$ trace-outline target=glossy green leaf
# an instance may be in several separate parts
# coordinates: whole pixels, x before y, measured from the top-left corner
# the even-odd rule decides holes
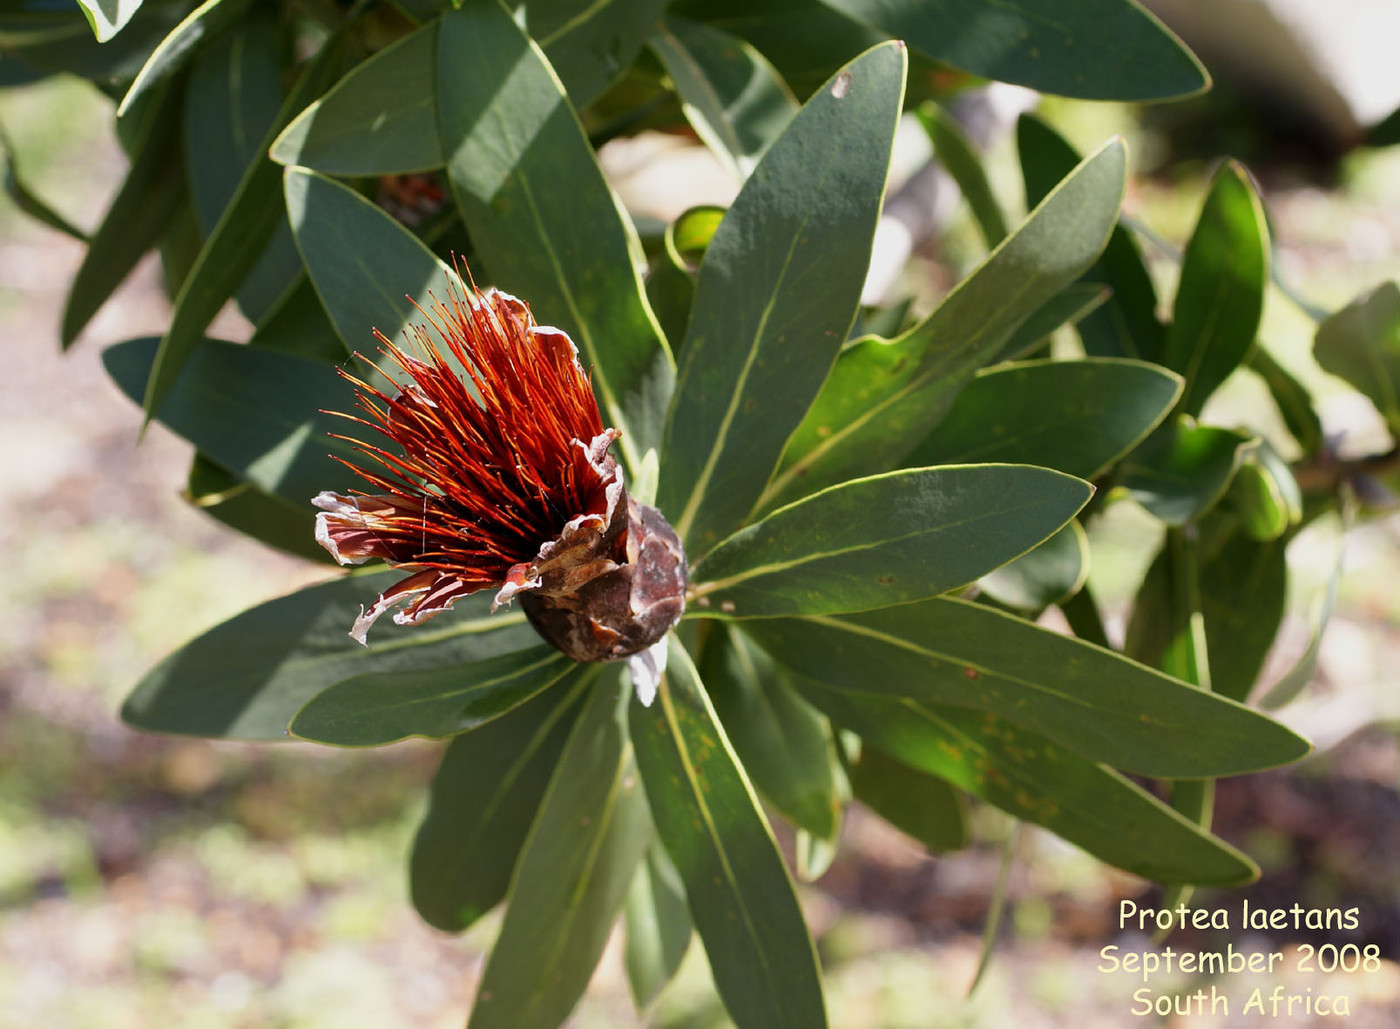
[[[1109,286],[1113,292],[1101,308],[1080,321],[1077,327],[1087,354],[1099,357],[1131,357],[1158,362],[1165,339],[1165,331],[1156,314],[1157,302],[1154,286],[1133,236],[1121,223],[1115,225],[1100,257],[1083,275],[1084,282]],[[1032,114],[1020,117],[1017,126],[1017,140],[1028,205],[1038,204],[1080,160],[1079,154],[1053,129]]]
[[[988,248],[994,248],[1007,235],[1008,229],[1003,213],[989,182],[980,156],[954,118],[938,104],[927,101],[915,113],[933,145],[935,157],[957,184],[968,204]]]
[[[829,6],[904,40],[933,58],[980,76],[1065,96],[1101,100],[1160,100],[1202,92],[1210,83],[1204,67],[1184,45],[1152,15],[1132,0],[1046,0],[1023,6],[988,0],[824,0]]]
[[[546,58],[494,0],[470,0],[460,10],[444,15],[439,28],[438,65],[459,71],[438,81],[439,120],[452,190],[475,247],[496,284],[527,299],[537,319],[567,331],[581,352],[609,424],[623,431],[619,447],[633,470],[647,448],[656,444],[674,372],[673,365],[634,264],[635,233],[603,177],[583,129]]]
[[[208,237],[178,295],[169,325],[157,352],[142,403],[149,419],[154,416],[220,308],[244,281],[283,223],[284,208],[278,197],[278,168],[265,155],[266,148],[282,123],[324,89],[341,62],[339,45],[329,42],[304,71],[256,148],[256,155],[244,170],[233,194]]]
[[[322,563],[333,562],[330,556],[314,539],[315,512],[307,503],[296,504],[261,490],[220,467],[204,455],[196,452],[186,487],[185,498],[195,507],[228,527],[292,555]]]
[[[348,349],[372,355],[376,348],[373,329],[398,342],[410,326],[427,322],[414,303],[430,305],[429,290],[443,293],[451,271],[412,234],[381,209],[339,182],[300,168],[288,168],[283,176],[287,208],[296,242],[322,304]]]
[[[286,739],[286,727],[305,702],[330,685],[367,672],[388,674],[482,660],[536,646],[539,638],[518,612],[489,616],[490,596],[479,595],[459,601],[455,610],[422,627],[399,627],[386,620],[375,626],[373,643],[366,648],[348,636],[357,615],[379,592],[405,577],[401,571],[345,576],[251,608],[186,644],[145,676],[122,706],[122,717],[130,726],[152,732],[252,740]]]
[[[471,730],[509,712],[557,683],[576,680],[583,667],[549,645],[540,646],[483,660],[416,670],[361,674],[328,687],[306,703],[288,726],[292,735],[313,742],[345,747],[381,746],[411,737],[443,738]]]
[[[304,109],[271,144],[271,159],[285,165],[300,165],[332,175],[376,175],[424,171],[443,167],[445,160],[437,125],[436,90],[437,22],[433,21],[359,63],[324,96]]]
[[[748,179],[709,246],[701,270],[662,454],[659,501],[695,558],[743,523],[758,499],[789,438],[816,395],[853,321],[883,195],[895,124],[903,94],[905,52],[892,44],[878,47],[854,61],[804,106]]]
[[[429,806],[415,838],[410,863],[410,887],[414,906],[427,923],[446,932],[461,932],[505,898],[515,864],[576,717],[585,684],[544,693],[500,717],[454,738],[446,747],[431,788]]]
[[[100,42],[105,42],[117,34],[140,8],[143,0],[79,0],[79,4],[92,29],[95,38]]]
[[[981,592],[1007,607],[1026,612],[1037,613],[1079,591],[1088,575],[1090,555],[1087,536],[1077,520],[1073,520],[1034,549],[979,579],[978,585]]]
[[[1244,701],[1257,680],[1281,623],[1286,608],[1288,577],[1283,540],[1258,542],[1235,532],[1200,571],[1200,599],[1209,654],[1212,689],[1234,700]]]
[[[723,221],[727,209],[716,205],[700,205],[686,210],[667,227],[663,237],[665,252],[675,266],[691,270],[698,269],[709,246]]]
[[[1289,466],[1266,440],[1262,440],[1241,464],[1229,487],[1228,496],[1229,505],[1240,518],[1244,531],[1255,540],[1262,541],[1277,539],[1302,519],[1302,494]]]
[[[1152,365],[1135,361],[1102,358],[1068,361],[1039,361],[997,366],[978,373],[961,392],[927,440],[904,459],[907,465],[1001,462],[1037,464],[1088,479],[1096,478],[1139,443],[1166,417],[1181,394],[1181,378]]]
[[[1363,294],[1321,324],[1315,337],[1314,352],[1318,363],[1326,370],[1342,378],[1371,399],[1394,435],[1400,436],[1400,287],[1394,282],[1386,282]]]
[[[170,76],[184,65],[199,46],[216,37],[238,21],[244,14],[251,0],[206,0],[185,17],[180,23],[152,52],[131,84],[117,108],[117,117],[122,117],[142,94]]]
[[[856,799],[906,834],[933,851],[950,851],[962,849],[967,841],[965,805],[960,795],[946,780],[894,758],[870,744],[863,741],[858,759],[849,766],[850,780]]]
[[[59,336],[64,349],[68,347],[143,256],[153,245],[187,199],[187,188],[180,158],[180,93],[168,87],[151,96],[140,113],[133,112],[133,119],[139,121],[128,149],[132,164],[102,222],[90,237],[86,254],[70,285]]]
[[[235,475],[300,506],[325,489],[344,489],[359,480],[330,455],[353,461],[359,450],[342,440],[329,439],[328,432],[344,432],[344,420],[322,411],[351,411],[354,406],[354,393],[332,366],[324,362],[231,343],[205,340],[197,347],[155,417]],[[150,338],[120,343],[103,352],[107,372],[127,395],[138,402],[158,343]]]
[[[843,800],[836,767],[837,757],[832,733],[825,719],[797,695],[787,681],[787,673],[740,634],[725,627],[715,625],[706,641],[699,665],[699,672],[724,729],[755,788],[792,823],[823,839],[837,837]]]
[[[767,487],[759,505],[763,509],[851,476],[894,466],[924,439],[973,372],[999,355],[1018,326],[1073,281],[1097,256],[1115,220],[1125,185],[1126,155],[1122,142],[1114,139],[1068,176],[986,260],[948,295],[929,317],[893,341],[867,337],[846,348],[785,452],[780,472]]]
[[[1206,833],[1119,773],[1085,758],[999,716],[890,697],[832,689],[805,681],[802,692],[838,724],[850,729],[897,760],[945,780],[1022,819],[1039,824],[1107,862],[1159,882],[1194,882],[1221,885],[1244,883],[1258,875],[1252,863],[1238,851]]]
[[[666,674],[652,707],[631,706],[631,733],[656,829],[683,880],[692,918],[704,944],[716,986],[730,1016],[740,1026],[813,1028],[827,1025],[816,954],[781,857],[753,791],[716,716],[690,658],[672,636]]]
[[[1244,707],[1182,683],[1113,653],[1054,633],[984,606],[945,597],[857,614],[748,621],[744,629],[774,657],[800,674],[843,690],[960,707],[998,715],[1088,757],[1137,774],[1184,778],[1237,774],[1287,763],[1307,753],[1308,744],[1289,730]]]
[[[763,55],[742,39],[714,27],[675,16],[666,18],[649,43],[666,68],[687,119],[703,141],[740,181],[752,172],[763,152],[787,125],[799,107],[790,89]]]
[[[1051,470],[1022,465],[972,465],[906,470],[845,482],[781,509],[730,536],[691,568],[693,613],[724,618],[751,618],[864,610],[920,600],[969,583],[1030,549],[1060,529],[1088,501],[1093,489],[1082,481]]]
[[[625,724],[632,693],[617,673],[599,675],[595,676],[521,852],[510,887],[503,926],[484,969],[468,1029],[512,1029],[563,1024],[584,990],[607,942],[610,930],[653,833]]]
[[[668,983],[673,979],[688,948],[693,932],[683,886],[673,864],[659,843],[653,841],[631,884],[624,908],[624,923],[626,931],[624,962],[634,1003],[639,1012],[651,1006]]]
[[[652,33],[666,5],[666,0],[596,0],[585,5],[573,0],[529,0],[523,3],[512,3],[525,29],[545,53],[566,89],[574,108],[582,109],[602,94],[622,72],[630,66],[646,40]]]
[[[1011,361],[1031,356],[1048,345],[1048,337],[1063,326],[1081,324],[1085,318],[1100,308],[1111,297],[1111,289],[1088,281],[1070,285],[1027,317],[1013,333],[998,356],[998,360]]]
[[[1320,419],[1310,392],[1288,371],[1283,368],[1261,344],[1251,351],[1246,360],[1246,365],[1263,379],[1289,431],[1305,453],[1310,455],[1318,452],[1323,444],[1323,434]]]
[[[1223,496],[1240,464],[1258,445],[1258,437],[1212,426],[1198,426],[1183,418],[1154,436],[1123,463],[1121,481],[1138,503],[1168,525],[1179,526],[1195,520],[1211,509]]]
[[[1212,393],[1244,359],[1257,334],[1269,272],[1270,247],[1263,207],[1243,168],[1232,160],[1221,167],[1215,176],[1199,220],[1183,256],[1182,271],[1161,363],[1183,375],[1187,382],[1180,409],[1193,416],[1198,415]]]

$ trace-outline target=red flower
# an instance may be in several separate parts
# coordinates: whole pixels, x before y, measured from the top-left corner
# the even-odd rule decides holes
[[[316,539],[343,565],[380,558],[414,573],[384,592],[356,621],[350,635],[363,643],[370,624],[396,604],[395,623],[415,625],[449,608],[460,597],[489,587],[497,590],[494,607],[523,594],[527,613],[546,639],[579,660],[604,660],[644,651],[661,639],[683,610],[687,571],[680,543],[658,512],[627,498],[619,465],[607,450],[620,433],[603,425],[589,381],[566,332],[536,324],[526,304],[507,294],[450,284],[447,303],[436,300],[424,314],[431,325],[413,328],[415,356],[376,332],[385,352],[409,378],[392,396],[352,376],[365,417],[346,416],[398,445],[394,450],[350,438],[376,467],[349,466],[377,491],[349,496],[326,491],[317,497]]]

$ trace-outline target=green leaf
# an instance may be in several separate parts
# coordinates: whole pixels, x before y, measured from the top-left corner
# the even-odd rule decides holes
[[[1262,311],[1264,290],[1269,280],[1270,251],[1264,210],[1242,166],[1230,160],[1217,172],[1182,262],[1182,271],[1161,363],[1185,376],[1186,383],[1181,410],[1196,417],[1212,393],[1242,361],[1254,343]]]
[[[439,30],[438,65],[458,70],[454,76],[438,78],[438,109],[450,183],[474,246],[498,285],[527,299],[539,321],[564,329],[578,345],[609,423],[622,431],[621,448],[632,471],[647,448],[657,444],[674,368],[634,264],[635,232],[606,183],[580,123],[544,55],[495,2],[472,0],[443,17]]]
[[[709,246],[701,270],[662,454],[659,499],[694,558],[744,523],[758,499],[789,438],[816,395],[854,319],[885,186],[894,129],[903,93],[905,52],[888,43],[857,58],[804,106],[748,179]]]
[[[1243,461],[1229,487],[1228,500],[1231,507],[1240,518],[1245,532],[1255,540],[1266,541],[1278,538],[1302,519],[1302,494],[1289,466],[1266,440],[1261,439],[1258,447]]]
[[[83,260],[71,283],[62,319],[60,341],[66,349],[160,236],[188,198],[180,153],[180,92],[169,86],[152,96],[133,120],[138,121],[128,151],[132,164],[100,226],[92,234]]]
[[[439,616],[429,627],[405,628],[390,623],[377,625],[372,646],[361,646],[347,635],[356,617],[379,592],[405,577],[401,571],[348,575],[259,605],[212,629],[169,656],[143,678],[122,707],[122,717],[130,726],[152,732],[252,740],[286,739],[286,726],[305,702],[330,685],[367,672],[389,674],[481,660],[526,649],[540,640],[518,612],[489,617],[490,596],[478,595],[459,601],[455,610]]]
[[[306,169],[288,168],[283,176],[286,204],[295,239],[320,301],[348,350],[373,352],[375,328],[391,340],[400,341],[410,326],[426,322],[415,303],[430,305],[429,290],[443,291],[451,272],[425,245],[384,211],[344,185]]]
[[[582,667],[551,646],[544,645],[484,660],[411,671],[361,674],[330,686],[307,702],[288,725],[292,735],[313,742],[344,747],[380,746],[412,737],[443,738],[471,730],[509,712],[560,681],[576,681]]]
[[[631,65],[666,7],[666,0],[595,0],[583,6],[575,0],[531,0],[513,5],[525,29],[544,51],[567,91],[574,108],[581,109],[599,97],[625,69]]]
[[[895,340],[867,337],[846,348],[785,452],[780,472],[767,487],[759,505],[762,509],[852,476],[892,467],[924,439],[973,372],[999,355],[1019,325],[1072,282],[1100,252],[1116,217],[1125,184],[1126,154],[1121,139],[1108,143],[1064,180],[990,256],[952,291],[929,317]]]
[[[990,0],[824,0],[828,5],[856,19],[882,29],[932,57],[982,77],[1026,86],[1043,92],[1086,99],[1135,101],[1168,99],[1198,93],[1209,87],[1209,76],[1194,55],[1152,15],[1132,0],[1044,0],[1022,6]]]
[[[1327,371],[1342,378],[1373,401],[1393,434],[1400,437],[1400,286],[1393,282],[1386,282],[1361,295],[1321,324],[1315,338],[1314,353],[1319,364]]]
[[[415,908],[428,924],[448,932],[462,932],[505,897],[517,859],[578,713],[585,684],[579,683],[538,696],[510,712],[454,739],[447,746],[431,787],[429,806],[415,838],[410,863],[410,887]]]
[[[1070,285],[1027,317],[1013,333],[996,359],[1008,362],[1030,356],[1048,345],[1048,336],[1065,325],[1079,325],[1109,299],[1112,292],[1109,288],[1094,283],[1083,282]]]
[[[344,362],[349,355],[344,342],[329,319],[309,277],[303,271],[259,324],[248,344],[250,346],[293,354],[334,364]]]
[[[204,455],[196,452],[184,496],[196,508],[230,528],[290,554],[320,563],[334,563],[328,552],[314,541],[315,512],[306,503],[296,504],[261,490],[220,467]]]
[[[971,465],[907,470],[851,481],[828,489],[779,510],[729,537],[692,567],[693,613],[716,617],[752,618],[865,610],[918,600],[967,584],[1030,549],[1060,529],[1088,500],[1093,490],[1087,483],[1054,471],[1022,465]]]
[[[117,118],[122,117],[143,93],[170,76],[184,65],[201,44],[218,36],[243,17],[250,0],[207,0],[192,11],[152,52],[131,84],[117,108]]]
[[[639,1011],[644,1011],[652,1005],[666,985],[673,979],[688,948],[692,935],[692,924],[679,874],[661,846],[653,842],[635,876],[628,893],[624,909],[626,936],[624,960],[634,1004]]]
[[[277,193],[278,168],[265,155],[266,148],[283,122],[327,86],[340,62],[339,46],[334,42],[326,45],[301,76],[259,144],[253,161],[245,168],[233,194],[180,289],[170,323],[155,358],[142,405],[149,418],[153,417],[219,309],[245,279],[283,221],[283,208]]]
[[[927,440],[904,459],[907,465],[1001,462],[1036,464],[1087,479],[1095,479],[1136,446],[1166,417],[1181,394],[1181,380],[1174,374],[1143,362],[1105,358],[1068,361],[1039,361],[997,366],[980,372],[964,388]]]
[[[737,755],[758,791],[793,824],[823,839],[838,837],[843,797],[836,770],[837,756],[830,728],[825,719],[797,695],[787,681],[786,671],[728,626],[714,626],[702,652],[699,669],[712,702]]]
[[[327,174],[374,175],[425,171],[443,167],[445,160],[438,130],[436,102],[437,21],[432,21],[359,63],[330,90],[291,121],[271,145],[271,159],[283,165],[301,165]]]
[[[915,113],[933,145],[935,157],[954,180],[967,201],[988,248],[994,248],[1007,234],[1008,230],[1003,213],[988,180],[979,154],[954,118],[939,105],[930,101],[921,105]]]
[[[684,882],[691,916],[705,946],[714,980],[728,1013],[739,1026],[812,1028],[827,1025],[816,954],[780,853],[743,770],[711,706],[688,654],[671,636],[668,669],[651,708],[631,707],[631,732],[657,832]]]
[[[468,1029],[514,1029],[562,1024],[584,991],[607,942],[609,933],[639,862],[653,834],[625,725],[632,692],[615,673],[594,677],[581,712],[565,746],[516,865],[501,931],[485,967]]]
[[[1201,609],[1209,655],[1212,687],[1217,693],[1242,702],[1247,698],[1262,669],[1285,613],[1288,581],[1284,542],[1277,539],[1259,543],[1235,532],[1200,571]]]
[[[933,851],[950,851],[962,849],[967,843],[965,804],[957,791],[944,779],[897,760],[869,743],[862,742],[859,758],[849,766],[850,780],[856,799],[906,834]]]
[[[140,8],[143,0],[78,0],[84,15],[87,19],[98,42],[105,42],[117,34]]]
[[[17,168],[15,147],[8,135],[0,125],[0,146],[5,152],[5,162],[3,172],[4,189],[16,208],[45,225],[83,243],[88,243],[88,236],[46,203],[31,190]]]
[[[1136,501],[1157,518],[1172,526],[1181,526],[1199,518],[1216,504],[1224,494],[1240,464],[1258,446],[1258,437],[1212,426],[1197,426],[1184,417],[1156,434],[1123,463],[1121,481]]]
[[[790,89],[763,55],[745,41],[719,29],[678,17],[667,17],[649,43],[663,63],[677,93],[687,120],[716,157],[741,181],[752,172],[763,152],[783,131],[799,107]]]
[[[1037,614],[1050,605],[1058,603],[1081,589],[1088,575],[1090,555],[1087,537],[1078,520],[1072,520],[1060,530],[1029,552],[984,576],[978,582],[981,592],[1007,607]]]
[[[1306,754],[1309,744],[1288,729],[1240,705],[1179,682],[1118,655],[977,604],[946,598],[935,599],[857,614],[749,621],[744,628],[773,657],[801,674],[837,688],[876,696],[906,697],[919,702],[956,706],[998,715],[1088,757],[1137,774],[1181,778],[1239,774],[1286,763]]]
[[[1320,420],[1311,394],[1293,375],[1284,368],[1260,344],[1247,355],[1246,365],[1263,379],[1288,429],[1305,454],[1314,455],[1321,449],[1324,439]]]
[[[324,489],[344,489],[358,480],[330,455],[355,460],[360,452],[345,441],[328,438],[328,433],[344,431],[344,420],[323,411],[352,410],[354,394],[332,366],[322,361],[232,343],[204,340],[197,346],[155,417],[232,473],[263,490],[303,506]],[[107,372],[127,395],[138,402],[158,343],[149,337],[116,344],[103,353]]]
[[[1235,849],[1205,832],[1128,779],[999,716],[902,699],[838,690],[803,680],[802,692],[836,722],[896,759],[948,782],[1020,818],[1045,827],[1104,861],[1156,881],[1232,885],[1257,877],[1257,868]]]
[[[1078,329],[1087,354],[1098,357],[1133,357],[1158,362],[1166,333],[1156,314],[1157,301],[1154,287],[1133,235],[1118,221],[1114,227],[1100,257],[1083,275],[1084,282],[1107,285],[1113,292],[1101,308],[1079,322]],[[1033,115],[1025,114],[1017,122],[1017,138],[1028,206],[1039,203],[1080,160],[1079,154],[1056,131]]]

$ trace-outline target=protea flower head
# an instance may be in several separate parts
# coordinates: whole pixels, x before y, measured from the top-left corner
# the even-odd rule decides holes
[[[416,625],[450,608],[458,598],[485,589],[496,589],[493,608],[519,597],[530,621],[546,640],[577,661],[601,661],[633,656],[634,679],[643,695],[659,673],[666,633],[683,613],[688,571],[680,540],[659,512],[628,497],[619,464],[608,450],[620,432],[604,426],[588,378],[565,331],[536,324],[526,303],[493,288],[482,293],[454,278],[445,303],[435,298],[404,349],[377,332],[382,350],[405,375],[394,396],[348,374],[364,416],[345,416],[379,433],[391,448],[343,436],[369,458],[371,467],[349,464],[374,492],[317,495],[316,539],[342,566],[379,558],[412,573],[380,595],[356,620],[349,634],[363,644],[373,621],[392,607],[397,625]]]

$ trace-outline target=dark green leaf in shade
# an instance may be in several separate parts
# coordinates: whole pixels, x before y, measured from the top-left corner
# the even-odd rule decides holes
[[[543,50],[566,90],[574,107],[580,110],[596,99],[631,65],[647,39],[653,32],[666,5],[666,0],[599,0],[586,4],[573,0],[531,0],[525,3],[512,3],[526,31]]]
[[[711,631],[701,653],[699,671],[714,706],[737,755],[758,791],[793,824],[825,840],[838,836],[843,799],[833,735],[826,719],[798,696],[788,682],[788,672],[730,627],[715,625]]]
[[[308,701],[288,726],[292,735],[312,742],[345,747],[384,746],[410,737],[443,738],[474,729],[510,711],[558,683],[576,680],[583,667],[549,645],[540,646],[479,661],[383,674],[370,672],[333,684]]]
[[[1110,864],[1157,881],[1231,885],[1255,879],[1258,871],[1244,855],[1205,832],[1122,775],[995,715],[834,689],[803,680],[803,694],[838,723],[897,760],[942,779],[1022,819],[1041,825]]]
[[[634,263],[635,232],[605,181],[583,129],[543,54],[494,0],[469,0],[460,10],[444,15],[439,27],[438,65],[458,72],[438,80],[439,120],[452,190],[477,252],[497,285],[526,299],[540,322],[569,332],[591,374],[607,423],[623,431],[620,447],[631,471],[658,438],[675,370]]]
[[[775,658],[796,672],[839,689],[971,709],[1002,717],[1088,757],[1137,774],[1182,778],[1238,774],[1284,764],[1306,754],[1309,744],[1290,730],[1240,705],[1179,682],[1116,654],[1047,630],[981,605],[948,598],[936,599],[852,615],[748,621],[744,630]]]
[[[1078,520],[1073,520],[1034,549],[979,579],[978,584],[981,592],[1007,607],[1035,614],[1077,592],[1083,585],[1088,574],[1090,554],[1087,537]]]
[[[540,639],[519,612],[489,616],[490,597],[481,593],[458,602],[456,608],[423,627],[400,627],[387,621],[376,627],[374,644],[365,648],[347,635],[357,615],[378,593],[405,577],[400,571],[345,576],[257,606],[212,629],[175,652],[144,677],[122,707],[122,717],[130,726],[152,732],[251,740],[286,739],[286,727],[305,702],[330,685],[363,673],[395,673],[482,660],[536,646]]]
[[[245,169],[262,157],[267,134],[275,122],[282,101],[279,22],[270,10],[259,9],[214,41],[193,65],[185,99],[185,160],[203,237],[210,236],[226,206],[233,198]],[[236,292],[241,310],[251,321],[258,322],[301,269],[300,261],[284,217]]]
[[[1159,362],[1166,333],[1156,314],[1156,292],[1134,238],[1122,224],[1116,224],[1098,260],[1083,274],[1083,282],[1110,286],[1112,294],[1102,307],[1077,324],[1087,354],[1100,357],[1134,357]],[[1017,123],[1017,140],[1028,206],[1040,203],[1057,182],[1081,160],[1077,152],[1052,128],[1033,115],[1023,115]]]
[[[15,146],[4,129],[0,126],[0,147],[6,152],[3,172],[5,192],[20,211],[49,227],[83,243],[88,241],[87,235],[35,194],[21,176],[17,167]]]
[[[198,47],[213,39],[238,22],[248,7],[251,0],[206,0],[185,17],[151,53],[131,84],[117,108],[117,117],[124,115],[142,94],[168,78],[186,64]]]
[[[202,454],[196,453],[187,482],[185,499],[202,512],[233,529],[289,554],[322,563],[333,562],[330,555],[314,541],[315,512],[307,503],[296,504],[266,492],[228,472]]]
[[[1189,418],[1183,418],[1159,431],[1123,463],[1121,481],[1136,501],[1152,514],[1169,525],[1180,526],[1197,519],[1212,508],[1224,494],[1240,464],[1258,446],[1258,437],[1218,427],[1194,425]]]
[[[1210,660],[1212,690],[1233,700],[1245,701],[1257,679],[1279,629],[1286,607],[1288,578],[1284,541],[1277,539],[1261,543],[1234,532],[1216,554],[1207,559],[1199,575],[1201,608]]]
[[[675,16],[666,18],[649,43],[663,63],[678,95],[687,120],[714,154],[740,180],[746,178],[768,146],[781,133],[798,109],[797,100],[772,65],[751,44],[722,30]]]
[[[204,340],[197,346],[155,417],[226,469],[260,488],[298,505],[307,505],[321,490],[345,490],[358,479],[330,455],[354,461],[359,450],[342,440],[328,439],[328,433],[344,431],[344,420],[323,411],[353,410],[353,392],[332,366],[322,361],[232,343]],[[103,361],[110,376],[129,397],[138,401],[158,342],[149,338],[118,343],[104,352]]]
[[[780,853],[744,771],[720,725],[687,652],[671,636],[667,671],[652,707],[631,706],[631,733],[657,833],[682,877],[693,922],[702,939],[717,989],[731,1018],[742,1029],[817,1029],[827,1024],[816,955]]]
[[[1388,147],[1400,142],[1400,108],[1397,108],[1380,121],[1370,127],[1366,132],[1364,145],[1371,147]]]
[[[1314,354],[1322,368],[1340,377],[1371,399],[1394,435],[1400,436],[1400,287],[1394,282],[1385,282],[1358,297],[1319,325],[1314,342]]]
[[[278,195],[278,168],[264,154],[280,125],[326,87],[340,66],[340,47],[335,39],[325,45],[300,76],[256,150],[256,156],[244,170],[232,196],[207,239],[177,297],[169,325],[155,358],[142,403],[148,418],[154,417],[214,316],[245,279],[284,222],[284,209]]]
[[[377,329],[390,340],[401,342],[408,327],[427,322],[415,303],[430,305],[429,290],[444,295],[450,271],[425,245],[384,211],[343,184],[302,168],[288,168],[283,179],[287,208],[295,238],[320,301],[349,350],[372,354],[377,346],[372,330]]]
[[[624,905],[625,945],[624,962],[634,1003],[638,1011],[645,1012],[673,978],[689,946],[693,932],[683,886],[672,862],[658,842],[653,841],[635,875]]]
[[[1216,174],[1195,229],[1183,256],[1181,277],[1160,363],[1182,374],[1187,382],[1180,409],[1191,416],[1198,415],[1211,394],[1243,361],[1257,334],[1269,272],[1270,250],[1263,207],[1242,166],[1230,160]]]
[[[781,509],[731,535],[691,568],[693,614],[724,618],[748,618],[857,611],[920,600],[966,584],[1022,554],[1060,529],[1090,499],[1092,486],[1056,471],[1022,465],[970,465],[897,471],[837,485]]]
[[[104,43],[120,32],[142,5],[142,0],[78,0],[82,12],[87,19],[97,41]]]
[[[249,342],[250,346],[283,352],[337,364],[345,361],[349,355],[344,342],[329,319],[310,279],[303,271],[258,325]]]
[[[941,105],[926,101],[915,113],[933,145],[935,158],[955,181],[967,202],[988,248],[994,248],[1007,235],[1008,229],[1003,213],[989,182],[980,156],[955,119]]]
[[[180,91],[170,84],[151,96],[131,118],[139,123],[127,148],[132,164],[100,226],[91,234],[86,254],[70,285],[59,334],[63,348],[68,347],[157,239],[188,198],[180,152]]]
[[[589,670],[594,680],[540,805],[512,876],[503,925],[484,970],[468,1029],[510,1029],[562,1025],[586,988],[653,832],[626,724],[632,693],[615,665],[600,676],[596,665]]]
[[[10,4],[0,15],[0,23],[6,36],[6,59],[0,66],[0,73],[12,77],[42,73],[66,72],[88,80],[114,102],[119,99],[151,53],[182,19],[188,6],[178,3],[146,3],[138,10],[119,34],[103,43],[94,38],[91,28],[76,8],[54,3],[47,12],[35,12],[35,16],[45,20],[38,24],[13,11]]]
[[[933,851],[949,851],[961,849],[968,842],[964,800],[946,780],[894,758],[867,742],[862,742],[858,759],[849,765],[850,783],[856,799],[906,834]],[[903,711],[894,711],[895,716],[903,715]]]
[[[1115,221],[1126,181],[1126,154],[1122,140],[1112,140],[1083,163],[923,321],[895,340],[866,337],[847,347],[785,451],[782,466],[759,500],[762,510],[849,477],[895,466],[927,435],[974,371],[998,357],[1019,325],[1072,282],[1097,257]]]
[[[1323,434],[1320,420],[1311,394],[1291,373],[1283,368],[1261,344],[1252,349],[1246,359],[1246,365],[1263,379],[1288,429],[1305,454],[1317,454],[1323,443]]]
[[[1135,447],[1166,417],[1181,394],[1181,378],[1154,365],[1129,360],[1100,358],[1069,361],[1039,361],[997,366],[981,372],[962,390],[929,437],[904,460],[907,465],[1000,462],[1036,464],[1092,480]]]
[[[442,760],[432,784],[428,809],[415,838],[410,863],[410,889],[415,908],[428,924],[447,932],[461,932],[505,898],[516,862],[573,724],[586,683],[546,692],[498,718],[454,738],[444,750]]]
[[[1026,86],[1043,92],[1086,99],[1152,101],[1184,96],[1204,91],[1211,82],[1203,66],[1178,38],[1133,0],[1048,0],[1022,5],[989,0],[824,0],[828,5],[860,21],[878,27],[934,58],[982,77]]]
[[[1084,319],[1097,310],[1110,298],[1112,292],[1108,287],[1088,282],[1081,282],[1070,285],[1027,317],[1011,336],[998,356],[998,360],[1009,361],[1028,357],[1048,346],[1048,337],[1063,326],[1080,324]]]
[[[1087,581],[1078,591],[1058,604],[1075,636],[1080,639],[1106,649],[1112,649],[1099,608],[1090,586]]]
[[[646,279],[646,289],[649,303],[666,337],[680,341],[684,339],[694,297],[694,280],[690,273],[675,264],[666,255],[657,258]]]
[[[285,165],[301,165],[330,175],[373,175],[425,171],[442,167],[446,163],[438,131],[436,104],[437,21],[432,21],[358,64],[327,93],[292,120],[271,145],[271,159]]]
[[[890,44],[871,50],[846,67],[801,109],[750,176],[711,242],[702,266],[662,453],[659,501],[695,558],[743,523],[756,503],[789,438],[817,394],[855,316],[883,193],[905,76],[904,48]]]
[[[1261,439],[1258,447],[1244,459],[1230,485],[1227,497],[1229,505],[1240,518],[1244,532],[1258,542],[1276,539],[1302,520],[1302,498],[1300,489],[1289,466],[1266,440]]]

